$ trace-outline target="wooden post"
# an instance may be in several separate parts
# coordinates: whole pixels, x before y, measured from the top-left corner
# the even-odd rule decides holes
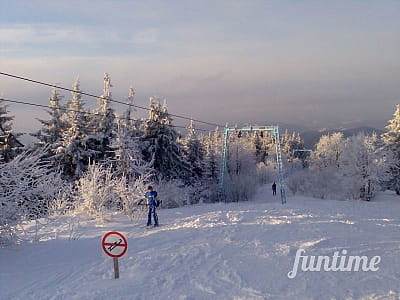
[[[114,267],[115,279],[118,279],[119,277],[119,269],[118,258],[113,257],[115,258],[113,258],[114,263]]]

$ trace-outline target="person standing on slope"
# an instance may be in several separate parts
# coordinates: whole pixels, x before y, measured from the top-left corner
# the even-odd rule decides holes
[[[276,189],[277,187],[275,181],[274,181],[272,185],[272,190],[273,196],[276,196]]]
[[[156,191],[153,190],[152,186],[148,186],[148,190],[145,194],[148,206],[148,217],[147,226],[150,226],[151,224],[151,216],[153,213],[154,223],[154,227],[160,226],[159,225],[158,220],[158,216],[156,212],[157,202],[158,202],[156,199],[157,195],[158,195]]]

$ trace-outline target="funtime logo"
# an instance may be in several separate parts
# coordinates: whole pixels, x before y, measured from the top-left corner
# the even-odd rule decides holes
[[[344,249],[340,251],[335,251],[332,257],[328,256],[315,256],[305,255],[306,251],[305,249],[298,249],[295,258],[292,270],[288,272],[287,276],[291,279],[295,278],[298,272],[301,271],[305,272],[308,271],[314,272],[323,270],[324,271],[341,271],[345,272],[358,271],[372,271],[374,272],[379,270],[378,264],[382,261],[380,256],[374,256],[370,259],[366,256],[357,256],[347,255],[348,251]]]

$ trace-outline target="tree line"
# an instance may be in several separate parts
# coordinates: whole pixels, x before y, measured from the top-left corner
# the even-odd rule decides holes
[[[105,73],[102,93],[94,110],[87,109],[81,92],[79,78],[73,85],[73,90],[66,101],[56,88],[52,90],[49,99],[48,119],[40,121],[41,129],[32,134],[37,140],[32,146],[24,147],[19,141],[20,135],[12,131],[12,117],[8,115],[7,107],[4,102],[0,101],[0,218],[0,239],[10,240],[16,233],[16,224],[45,216],[56,207],[60,210],[81,209],[93,217],[102,217],[111,209],[121,209],[133,219],[135,211],[134,205],[143,195],[147,184],[156,185],[166,207],[171,207],[202,202],[218,202],[218,181],[220,173],[222,136],[219,128],[204,134],[196,130],[194,122],[190,121],[183,135],[174,125],[166,102],[157,97],[149,97],[148,114],[147,118],[136,118],[133,108],[135,92],[131,87],[126,99],[127,109],[119,114],[112,108],[111,77]],[[381,136],[360,134],[345,139],[340,133],[322,136],[312,152],[296,151],[306,149],[299,133],[285,131],[281,136],[281,142],[286,183],[291,194],[302,194],[320,198],[361,199],[371,200],[377,191],[389,188],[400,194],[400,109],[398,105],[393,119],[389,121],[386,133]],[[230,199],[234,201],[250,200],[257,186],[275,181],[277,177],[275,142],[273,135],[267,132],[241,132],[239,127],[235,134],[229,135],[227,168]]]

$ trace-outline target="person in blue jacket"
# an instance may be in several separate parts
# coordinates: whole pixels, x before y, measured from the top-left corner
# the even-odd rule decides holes
[[[154,221],[154,225],[155,227],[159,226],[157,212],[156,214],[156,209],[158,201],[156,200],[157,194],[157,192],[153,190],[152,186],[148,186],[148,190],[145,194],[148,206],[148,217],[147,226],[150,226],[151,224],[151,215],[153,214]]]

